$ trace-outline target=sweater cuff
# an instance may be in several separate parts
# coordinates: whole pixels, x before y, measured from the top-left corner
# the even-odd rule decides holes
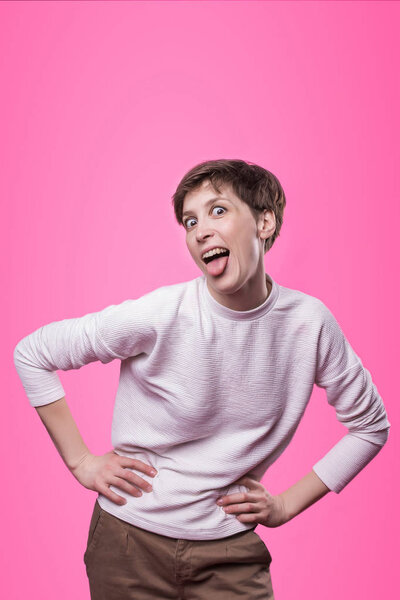
[[[375,438],[379,433],[380,437],[379,443],[370,442],[351,433],[346,434],[341,440],[333,446],[329,452],[312,467],[315,473],[330,490],[339,493],[380,451],[382,447],[387,441],[389,429],[385,429],[375,433]]]
[[[65,397],[65,392],[58,375],[56,372],[46,372],[42,373],[29,383],[29,390],[24,385],[29,402],[32,407],[42,406],[53,402]]]

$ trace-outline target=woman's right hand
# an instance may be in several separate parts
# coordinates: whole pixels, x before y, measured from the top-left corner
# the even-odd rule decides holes
[[[112,491],[109,486],[112,485],[119,488],[124,491],[138,497],[142,495],[140,488],[147,492],[151,492],[153,488],[150,483],[128,469],[132,468],[153,477],[158,473],[153,467],[137,459],[132,459],[118,455],[113,449],[105,454],[100,456],[89,453],[84,456],[76,467],[70,470],[75,478],[86,488],[100,493],[118,505],[122,505],[126,504],[126,499]]]

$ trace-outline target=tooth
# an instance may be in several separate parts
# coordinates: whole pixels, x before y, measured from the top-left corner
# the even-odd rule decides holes
[[[218,248],[211,250],[206,253],[203,257],[203,259],[209,257],[210,257],[216,254],[219,254],[226,251],[226,249],[221,248]]]

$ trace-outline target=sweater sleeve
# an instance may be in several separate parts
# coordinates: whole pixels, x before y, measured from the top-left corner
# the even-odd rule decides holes
[[[155,334],[154,329],[150,324],[147,295],[133,300],[127,300],[117,305],[111,305],[98,312],[89,313],[81,317],[61,320],[44,325],[18,342],[14,350],[14,364],[31,405],[35,407],[51,403],[65,396],[65,392],[56,370],[80,369],[84,365],[96,361],[100,361],[105,364],[115,359],[122,360],[145,351]]]
[[[319,334],[315,382],[317,386],[325,389],[328,403],[335,408],[337,419],[349,430],[313,467],[314,473],[333,491],[338,493],[376,456],[388,439],[390,426],[384,404],[372,379],[370,372],[366,369],[348,341],[335,318],[326,306],[323,305],[323,319]]]

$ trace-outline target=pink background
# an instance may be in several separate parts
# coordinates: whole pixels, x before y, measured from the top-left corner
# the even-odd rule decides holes
[[[143,294],[159,286],[188,280],[200,275],[186,248],[184,231],[174,220],[171,197],[184,173],[200,161],[218,158],[240,158],[260,164],[278,175],[287,196],[287,207],[280,237],[265,258],[266,271],[282,285],[319,297],[332,311],[378,387],[392,425],[389,440],[377,457],[338,495],[331,493],[281,528],[257,527],[273,556],[271,570],[276,599],[338,600],[392,598],[398,582],[398,421],[399,191],[399,29],[400,3],[396,2],[4,2],[0,4],[1,141],[1,259],[3,288],[2,401],[2,588],[6,599],[90,598],[83,558],[95,493],[80,486],[63,464],[35,410],[29,404],[12,362],[13,348],[21,338],[48,322],[83,315]],[[59,374],[72,412],[91,451],[99,454],[111,449],[111,417],[118,380],[119,361]],[[271,493],[279,493],[297,481],[345,433],[322,391],[315,387],[308,409],[291,444],[262,480]]]

